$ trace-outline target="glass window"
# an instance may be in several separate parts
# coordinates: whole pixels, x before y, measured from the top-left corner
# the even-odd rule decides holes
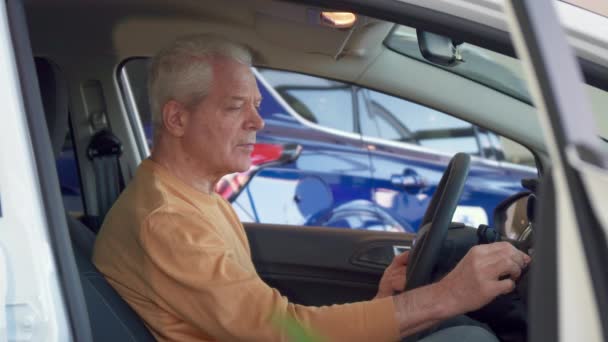
[[[445,67],[434,64],[436,66],[471,79],[528,103],[532,102],[523,73],[522,68],[518,60],[468,43],[461,43],[457,49],[459,57],[457,64],[449,67]],[[419,48],[416,29],[398,24],[385,41],[385,45],[399,53],[418,60],[429,63],[422,55]]]
[[[460,43],[454,48],[457,61],[454,65],[447,67],[432,63],[425,59],[422,55],[419,48],[416,29],[401,25],[396,25],[384,42],[387,47],[403,55],[429,64],[464,77],[496,90],[528,104],[532,104],[532,99],[524,76],[523,69],[519,60],[466,42]],[[586,84],[585,88],[592,102],[593,110],[598,127],[597,134],[608,141],[608,116],[605,109],[608,102],[608,92],[590,85]],[[583,4],[587,0],[571,0]]]
[[[322,89],[306,88],[300,88],[282,89],[281,94],[294,109],[304,117],[310,121],[326,127],[334,128],[344,131],[353,132],[353,127],[352,96],[350,87],[346,88],[326,88]]]
[[[451,153],[464,152],[488,159],[526,165],[535,166],[535,160],[533,155],[528,149],[517,143],[468,122],[438,111],[412,102],[371,90],[363,89],[358,89],[357,93],[361,133],[365,136],[418,145],[443,152]]]
[[[318,225],[348,227],[352,229],[399,231],[412,231],[416,220],[406,207],[392,208],[385,213],[382,205],[370,196],[376,183],[370,168],[370,152],[366,147],[346,145],[344,151],[338,146],[316,146],[316,130],[299,123],[289,129],[301,129],[298,135],[290,135],[277,126],[259,133],[258,138],[263,142],[287,141],[301,145],[303,152],[296,161],[288,165],[274,165],[249,173],[226,175],[220,183],[228,185],[231,191],[219,192],[232,203],[240,219],[246,222],[258,222],[288,225]],[[290,72],[258,68],[260,85],[264,94],[264,102],[276,102],[276,106],[262,107],[260,114],[264,117],[273,117],[267,108],[290,115],[290,108],[306,121],[329,128],[407,144],[413,144],[447,152],[466,152],[495,160],[522,161],[527,159],[516,153],[508,155],[502,145],[502,138],[462,120],[421,105],[389,95],[341,82]],[[152,134],[152,123],[148,105],[147,84],[147,59],[132,59],[125,62],[120,72],[120,79],[127,108],[131,111],[134,131],[143,126],[141,142],[145,136],[149,145]],[[404,160],[404,164],[398,166],[401,173],[408,161]],[[335,137],[339,145],[340,135],[327,133]],[[277,123],[268,119],[267,127]]]
[[[309,121],[323,126],[348,132],[354,132],[353,101],[352,87],[348,84],[326,79],[290,72],[265,69],[258,69],[263,77],[300,116]]]
[[[502,147],[503,156],[501,160],[515,164],[519,164],[526,165],[534,167],[536,166],[535,158],[533,154],[527,149],[523,146],[516,142],[507,138],[501,136],[496,138],[500,140],[496,143]]]
[[[474,137],[456,137],[448,138],[442,137],[442,138],[422,140],[420,145],[427,147],[438,150],[446,152],[453,153],[464,152],[472,154],[478,154],[479,150],[478,147],[477,142]]]
[[[452,153],[463,152],[480,155],[479,140],[474,126],[467,122],[415,103],[374,91],[369,90],[359,92],[365,100],[367,110],[360,113],[361,125],[361,131],[363,135],[395,141],[410,143]]]

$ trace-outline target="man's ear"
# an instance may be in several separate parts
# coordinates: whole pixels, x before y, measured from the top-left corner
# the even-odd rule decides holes
[[[164,128],[168,132],[173,136],[180,137],[184,135],[189,117],[189,112],[180,102],[173,100],[169,100],[163,105],[162,110],[162,120]]]

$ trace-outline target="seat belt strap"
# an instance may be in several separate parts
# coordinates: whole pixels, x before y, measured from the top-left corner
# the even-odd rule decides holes
[[[119,195],[122,190],[124,182],[122,179],[122,174],[120,168],[120,156],[122,155],[123,147],[120,141],[114,134],[109,131],[104,129],[96,133],[93,137],[90,143],[87,151],[88,157],[92,160],[93,164],[96,182],[97,206],[99,218],[99,222],[102,223],[105,216]]]

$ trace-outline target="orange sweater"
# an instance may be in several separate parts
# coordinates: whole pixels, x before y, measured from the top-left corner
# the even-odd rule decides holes
[[[398,341],[398,331],[392,298],[323,307],[310,307],[292,304],[276,290],[265,284],[258,275],[251,260],[249,245],[243,227],[230,205],[219,196],[203,194],[182,182],[159,165],[146,159],[138,169],[133,180],[125,190],[107,216],[95,244],[93,261],[110,283],[144,320],[156,338],[162,341],[286,341],[284,334],[272,320],[278,315],[288,315],[329,341]]]

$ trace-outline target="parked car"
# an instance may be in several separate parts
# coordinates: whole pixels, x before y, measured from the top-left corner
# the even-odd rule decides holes
[[[475,157],[465,191],[454,219],[475,226],[488,223],[497,204],[515,191],[521,190],[521,179],[537,177],[536,168],[507,162],[497,135],[467,122],[427,107],[376,91],[332,80],[290,72],[258,68],[257,76],[264,99],[261,111],[267,126],[258,134],[258,140],[267,143],[296,142],[302,146],[302,155],[290,164],[266,168],[256,175],[233,204],[243,221],[286,224],[323,225],[337,226],[318,217],[334,217],[338,208],[350,207],[350,218],[340,221],[344,227],[366,229],[368,224],[378,230],[377,222],[384,222],[384,230],[417,232],[425,209],[452,154],[459,151],[468,152]],[[376,217],[372,221],[358,219],[357,216]],[[273,189],[271,197],[267,196],[269,187]],[[393,217],[391,222],[384,217]],[[312,189],[305,193],[301,189]]]
[[[256,53],[256,69],[289,70],[364,88],[363,94],[389,94],[457,117],[518,142],[534,152],[540,182],[533,225],[527,219],[530,194],[524,196],[526,202],[506,201],[499,211],[500,225],[522,233],[507,238],[535,237],[526,243],[526,251],[533,254],[533,264],[525,276],[530,286],[518,282],[516,292],[526,299],[522,326],[514,326],[499,318],[490,323],[503,340],[518,335],[520,341],[608,341],[608,277],[604,266],[608,257],[608,208],[606,200],[608,185],[608,12],[602,2],[533,0],[449,1],[408,0],[398,1],[319,1],[231,0],[220,3],[211,0],[137,1],[8,0],[0,3],[0,97],[3,107],[0,141],[0,341],[152,341],[145,323],[116,293],[91,263],[91,251],[96,235],[65,208],[59,180],[68,170],[55,164],[68,133],[77,165],[78,180],[63,184],[80,194],[86,215],[98,215],[104,187],[99,186],[95,160],[88,155],[88,145],[102,130],[110,130],[122,143],[110,160],[126,182],[149,151],[139,118],[133,115],[122,67],[132,58],[148,57],[170,41],[184,34],[214,32],[247,44]],[[396,252],[409,248],[420,236],[410,233],[390,233],[369,229],[355,230],[263,223],[245,223],[253,261],[260,277],[292,301],[305,305],[326,305],[370,299],[375,295],[379,278]],[[421,182],[412,174],[395,173],[380,160],[396,158],[389,147],[405,154],[405,144],[414,151],[412,141],[390,143],[356,135],[343,142],[328,127],[308,122],[320,138],[312,141],[324,148],[320,162],[339,162],[334,180],[347,172],[371,174],[372,189],[384,189],[392,179],[404,186]],[[332,211],[314,216],[315,208],[328,206],[323,178],[312,176],[291,185],[295,194],[318,196],[318,201],[301,201],[306,218],[315,224],[340,225],[363,207],[387,208],[377,217],[362,216],[363,226],[378,227],[379,220],[392,221],[390,196],[378,195],[337,204],[342,192],[333,193]],[[426,56],[412,56],[409,44],[390,45],[390,38],[404,24],[416,29],[416,37],[434,33],[437,45],[419,44]],[[478,46],[486,57],[500,62],[528,84],[523,91],[502,68],[495,75],[485,62],[481,74],[465,50]],[[344,29],[319,20],[321,12],[334,5],[357,13],[356,25]],[[459,232],[474,239],[481,230],[455,224],[449,243],[432,251],[448,253],[442,260],[459,261],[449,250]],[[284,114],[280,131],[296,134],[302,121],[289,110],[298,108],[293,104],[277,109]],[[438,174],[444,159],[443,154],[429,154],[417,146],[420,166],[433,156]],[[255,190],[252,180],[270,178],[273,166],[257,170],[246,187]],[[305,145],[292,167],[307,162]],[[398,136],[421,141],[400,128]],[[487,321],[491,313],[481,311],[475,317]],[[359,147],[369,145],[366,159],[359,154]],[[335,151],[343,151],[343,144],[350,153],[340,159]],[[359,175],[348,187],[361,188]],[[498,193],[510,187],[496,184]],[[388,169],[386,178],[376,175]],[[271,147],[268,157],[278,153]],[[380,111],[377,117],[391,118]]]
[[[260,112],[266,124],[256,139],[262,145],[253,151],[253,168],[247,172],[225,176],[218,185],[219,192],[232,203],[242,222],[328,226],[341,228],[381,230],[397,232],[417,232],[425,210],[451,155],[461,150],[475,156],[469,180],[454,219],[476,227],[490,222],[495,206],[515,191],[522,190],[521,179],[537,177],[536,167],[507,162],[499,136],[488,130],[430,108],[373,90],[333,80],[285,71],[259,68],[254,70],[263,99]],[[135,127],[142,126],[146,145],[151,146],[153,129],[149,113],[147,93],[147,59],[140,58],[127,61],[123,66],[123,87],[130,90],[125,95],[131,105]],[[59,172],[68,208],[80,197],[76,172]],[[298,144],[301,150],[297,157],[275,162],[281,156],[271,148],[280,149],[287,144]],[[58,161],[58,167],[76,169],[72,145],[68,145]],[[528,152],[519,162],[534,163],[532,154]]]

